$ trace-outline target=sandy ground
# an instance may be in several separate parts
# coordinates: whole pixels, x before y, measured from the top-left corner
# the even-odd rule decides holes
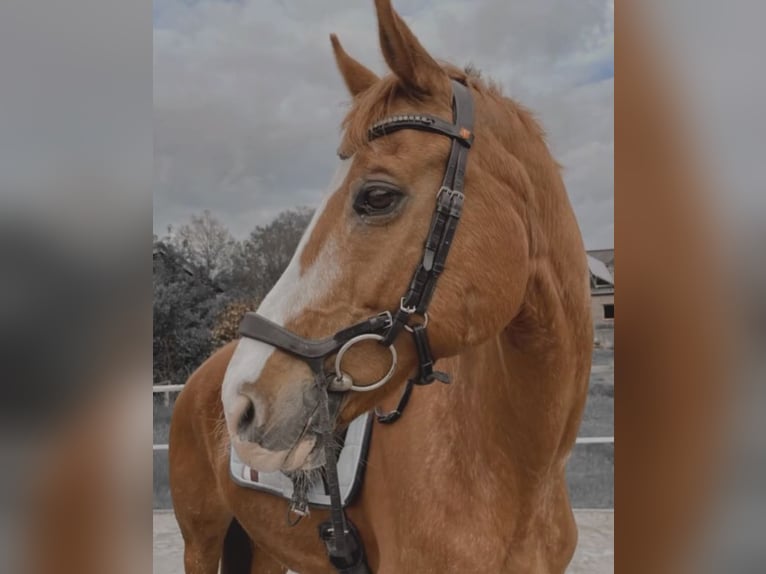
[[[576,510],[575,515],[579,529],[579,542],[574,558],[567,572],[569,574],[613,574],[614,554],[613,550],[614,532],[614,511],[596,510]],[[153,574],[183,574],[183,545],[172,511],[155,511],[153,521],[154,527]]]

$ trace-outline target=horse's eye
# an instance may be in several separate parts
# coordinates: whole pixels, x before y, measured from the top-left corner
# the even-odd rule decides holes
[[[376,215],[383,215],[391,213],[399,203],[403,195],[399,189],[389,183],[381,182],[369,182],[360,189],[356,197],[354,204],[355,211],[361,215],[375,216]]]

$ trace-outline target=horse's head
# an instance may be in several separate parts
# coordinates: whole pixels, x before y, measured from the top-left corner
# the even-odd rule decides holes
[[[369,141],[368,127],[391,115],[427,113],[452,123],[452,78],[468,86],[474,102],[475,141],[466,166],[464,209],[449,256],[428,309],[430,346],[435,358],[451,356],[500,332],[518,313],[524,299],[531,261],[530,253],[534,235],[529,223],[534,182],[545,167],[524,167],[526,157],[538,155],[553,166],[537,125],[521,110],[475,76],[453,67],[438,65],[391,7],[390,0],[376,0],[381,48],[392,74],[382,79],[347,55],[333,35],[332,42],[338,66],[353,99],[338,152],[342,160],[323,203],[317,210],[287,270],[262,303],[257,312],[301,337],[318,340],[385,310],[396,311],[421,258],[452,143],[449,137],[408,128]],[[239,340],[225,376],[222,395],[227,426],[232,442],[242,460],[259,471],[306,469],[322,464],[323,456],[317,447],[316,423],[320,393],[308,363],[263,342],[245,338]],[[342,425],[401,389],[418,365],[414,341],[403,332],[394,340],[399,362],[389,383],[371,392],[346,394],[337,419]],[[372,340],[354,345],[343,358],[342,369],[359,387],[382,377],[392,364],[389,349]],[[328,371],[334,359],[327,357]]]

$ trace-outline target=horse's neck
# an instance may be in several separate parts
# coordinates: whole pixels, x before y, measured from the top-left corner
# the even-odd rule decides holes
[[[574,537],[564,475],[566,457],[574,442],[587,388],[591,334],[588,294],[569,290],[564,298],[549,282],[541,281],[515,320],[500,333],[484,343],[437,364],[453,376],[453,383],[414,389],[410,405],[401,420],[388,428],[375,428],[365,484],[365,510],[368,521],[380,528],[381,536],[397,550],[406,545],[435,545],[455,559],[475,551],[487,556],[506,556],[510,564],[521,559],[518,571],[549,571],[531,566],[536,561],[568,553]],[[505,555],[511,547],[515,557]]]
[[[572,378],[567,359],[555,350],[533,353],[515,347],[511,336],[505,331],[484,344],[461,355],[456,361],[455,386],[444,406],[451,413],[450,422],[453,444],[465,452],[474,453],[474,464],[485,464],[502,472],[504,462],[517,471],[520,467],[538,474],[553,462],[561,444],[567,436],[568,422],[573,409]]]
[[[575,439],[586,392],[589,367],[590,321],[587,305],[560,301],[557,292],[543,284],[512,324],[495,337],[448,362],[456,381],[447,392],[441,394],[431,410],[432,417],[442,420],[441,447],[453,457],[453,469],[471,482],[478,476],[496,480],[504,489],[511,483],[523,489],[545,488],[545,482],[551,477],[562,477],[566,457]]]

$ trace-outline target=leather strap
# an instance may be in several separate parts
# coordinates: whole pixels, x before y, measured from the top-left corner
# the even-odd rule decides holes
[[[449,123],[440,118],[427,114],[417,114],[415,115],[406,115],[392,116],[374,124],[368,131],[368,140],[373,140],[402,129],[413,129],[445,135],[460,143],[469,149],[473,142],[473,133],[464,126]]]
[[[453,125],[429,115],[401,115],[386,119],[374,125],[368,133],[371,140],[401,129],[418,129],[446,135],[453,140],[436,206],[425,242],[423,257],[415,271],[403,300],[402,307],[413,310],[421,315],[425,313],[435,290],[436,280],[443,270],[463,207],[463,191],[468,152],[473,142],[473,102],[468,87],[453,79]],[[395,323],[405,320],[408,314],[401,309],[394,318]],[[385,344],[391,344],[398,332],[394,332],[386,338]]]
[[[408,379],[406,383],[405,388],[395,408],[391,411],[385,412],[376,407],[374,413],[375,411],[376,420],[382,424],[390,424],[398,420],[401,416],[409,401],[414,385],[414,379]]]
[[[349,340],[359,335],[376,333],[381,334],[387,331],[391,325],[392,319],[391,313],[386,311],[337,332],[333,336],[318,340],[308,339],[295,334],[270,320],[256,313],[247,312],[240,323],[239,331],[241,335],[269,344],[306,361],[323,361],[326,357],[335,353]]]
[[[370,574],[366,563],[363,545],[356,529],[346,516],[342,504],[338,474],[334,435],[334,426],[331,421],[330,403],[324,374],[321,369],[315,372],[315,383],[321,390],[322,403],[319,407],[320,421],[320,426],[323,430],[322,438],[325,456],[325,478],[330,500],[330,520],[319,524],[319,536],[325,545],[328,558],[339,574]]]

